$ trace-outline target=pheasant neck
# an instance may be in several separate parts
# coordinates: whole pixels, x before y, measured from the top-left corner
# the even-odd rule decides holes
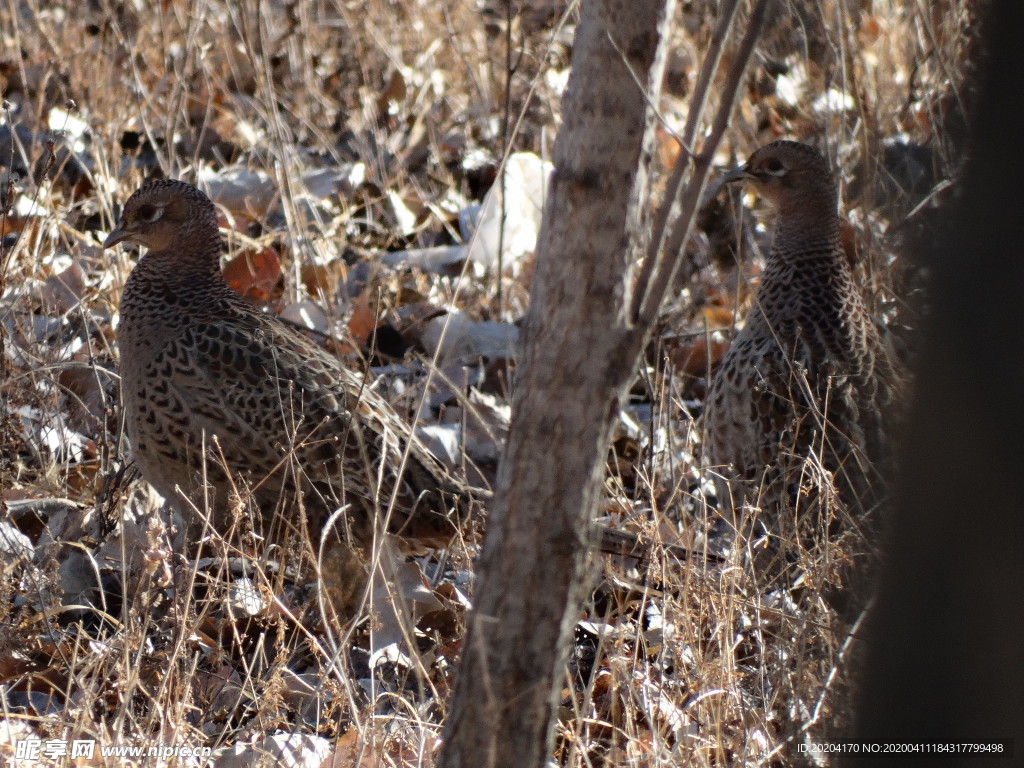
[[[219,287],[225,284],[220,265],[220,241],[218,236],[217,242],[194,248],[192,253],[184,254],[179,251],[169,250],[151,251],[144,255],[131,275],[130,279],[136,277],[150,284],[160,283],[173,290],[186,289],[192,294],[210,287]]]
[[[776,225],[770,258],[775,257],[787,263],[803,263],[833,258],[841,253],[841,239],[839,218],[834,209],[827,215],[822,215],[810,208],[790,215],[780,217]]]

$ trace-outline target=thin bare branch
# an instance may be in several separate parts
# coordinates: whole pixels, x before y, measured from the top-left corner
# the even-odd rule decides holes
[[[713,154],[725,131],[745,72],[764,25],[769,7],[775,0],[758,0],[750,16],[747,28],[741,41],[722,89],[721,99],[709,135],[702,145],[700,153],[693,158],[693,170],[683,196],[678,204],[679,212],[665,246],[652,258],[650,252],[634,295],[633,319],[642,328],[650,327],[680,265],[681,259],[675,258],[688,238],[702,198]],[[674,189],[663,203],[662,210],[671,211],[675,204],[676,194]],[[645,275],[650,275],[650,282],[645,281]]]
[[[635,320],[657,261],[657,256],[662,250],[662,245],[670,216],[674,208],[671,202],[678,199],[691,158],[694,154],[693,143],[697,127],[705,109],[709,85],[717,72],[726,39],[732,26],[739,4],[739,0],[729,0],[723,8],[698,77],[698,82],[692,98],[685,128],[679,140],[683,153],[673,171],[667,186],[666,201],[657,211],[648,244],[648,248],[634,292],[630,315]]]

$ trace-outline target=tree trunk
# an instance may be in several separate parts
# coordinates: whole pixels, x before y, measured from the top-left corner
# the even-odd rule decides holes
[[[565,666],[565,649],[583,603],[590,520],[598,497],[611,421],[637,366],[643,334],[628,324],[626,312],[630,270],[646,198],[654,121],[648,102],[657,103],[664,63],[666,33],[675,0],[589,0],[583,3],[573,51],[574,65],[563,107],[564,122],[555,145],[555,165],[539,245],[530,306],[523,331],[524,351],[515,386],[512,427],[501,465],[480,567],[481,574],[439,766],[543,766],[550,755],[553,709]]]
[[[1024,523],[1021,518],[1021,478],[1024,474],[1024,359],[1024,316],[1019,305],[1024,288],[1020,214],[1024,203],[1020,126],[1006,115],[1007,104],[1016,103],[1024,86],[1024,57],[1020,47],[1021,9],[1019,0],[996,0],[981,28],[984,47],[980,99],[970,121],[973,137],[960,191],[946,217],[943,242],[917,254],[933,273],[931,310],[924,329],[924,348],[916,376],[916,398],[903,444],[898,503],[887,544],[887,561],[867,636],[870,645],[860,697],[856,735],[858,739],[897,743],[989,744],[1015,738],[1018,762],[1024,749],[1024,718],[1019,707],[1024,680],[1020,638],[1024,632]],[[992,765],[1011,762],[1004,751],[914,754],[914,765]],[[899,762],[861,755],[842,764],[862,768]]]

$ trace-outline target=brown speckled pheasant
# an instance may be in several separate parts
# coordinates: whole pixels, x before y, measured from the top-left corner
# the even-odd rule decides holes
[[[234,488],[249,490],[259,508],[266,528],[297,525],[299,508],[307,511],[314,536],[329,512],[347,504],[357,543],[367,543],[373,521],[390,512],[388,530],[420,536],[451,536],[459,522],[449,511],[464,508],[464,493],[413,435],[409,426],[353,372],[284,322],[253,307],[229,288],[220,271],[221,240],[214,206],[204,193],[183,181],[148,182],[127,200],[118,226],[103,243],[106,248],[127,240],[148,248],[125,284],[118,333],[121,360],[122,392],[128,437],[142,475],[165,497],[185,511],[191,506],[214,511],[214,525],[223,526]]]
[[[868,311],[841,244],[836,183],[823,156],[809,145],[779,140],[756,151],[743,166],[727,175],[726,181],[747,180],[778,213],[773,238],[753,307],[714,376],[706,400],[706,461],[721,477],[717,487],[726,502],[751,502],[765,509],[808,502],[797,490],[811,486],[809,468],[820,465],[832,475],[841,498],[850,509],[866,509],[881,497],[876,463],[884,458],[886,420],[902,389],[894,358]]]

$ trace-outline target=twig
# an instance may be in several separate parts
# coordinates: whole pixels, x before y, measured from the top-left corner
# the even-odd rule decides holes
[[[706,106],[709,86],[718,70],[726,39],[733,24],[740,0],[729,0],[722,8],[719,22],[714,31],[698,77],[698,81],[692,97],[685,127],[679,142],[684,154],[679,159],[669,179],[665,200],[656,213],[647,252],[633,296],[633,303],[630,309],[630,315],[635,321],[640,310],[640,304],[658,260],[658,255],[661,251],[669,219],[674,209],[673,202],[678,199],[690,159],[695,156],[693,145],[697,126]]]
[[[709,135],[702,145],[701,152],[693,157],[693,170],[678,206],[679,211],[664,247],[659,242],[665,235],[652,238],[649,251],[634,293],[630,316],[641,327],[649,327],[654,323],[658,309],[680,265],[680,260],[676,256],[689,236],[705,187],[713,153],[723,135],[740,88],[741,81],[765,22],[768,9],[773,0],[758,0],[751,14],[747,28],[741,41],[721,93],[721,98]],[[682,182],[682,172],[673,175],[673,181],[679,180],[679,187],[671,187],[659,213],[659,219],[670,220]],[[703,105],[694,101],[690,111],[703,111]]]

